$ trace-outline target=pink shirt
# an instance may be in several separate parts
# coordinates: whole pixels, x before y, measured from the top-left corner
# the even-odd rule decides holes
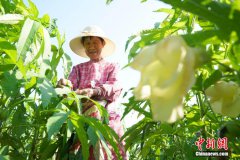
[[[108,111],[109,115],[109,125],[119,136],[120,138],[123,134],[123,128],[121,124],[120,116],[115,109],[116,107],[116,103],[115,103],[120,94],[122,89],[118,83],[117,72],[118,74],[119,69],[119,65],[115,63],[105,62],[107,61],[102,60],[99,62],[94,62],[90,60],[90,61],[83,63],[74,66],[70,74],[68,79],[72,82],[74,90],[78,89],[91,88],[97,88],[101,89],[101,94],[98,96],[107,101],[107,105],[105,106]],[[120,149],[119,147],[121,153],[123,157],[123,159],[127,159],[124,150],[124,145],[119,145]],[[114,153],[113,155],[114,159],[116,159],[116,155]]]
[[[120,94],[122,89],[118,83],[118,81],[117,74],[119,70],[119,66],[117,63],[113,63],[102,60],[98,62],[94,62],[90,60],[90,61],[83,63],[74,66],[70,74],[68,79],[72,82],[73,86],[73,90],[79,89],[90,88],[100,88],[101,92],[100,97],[108,101],[108,108],[111,103],[112,103],[116,101]]]

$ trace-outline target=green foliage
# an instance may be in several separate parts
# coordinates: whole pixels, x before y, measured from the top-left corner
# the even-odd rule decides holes
[[[46,126],[47,128],[48,138],[51,139],[51,136],[55,133],[59,132],[60,129],[64,122],[67,120],[69,113],[68,113],[61,111],[59,112],[58,112],[54,114],[48,119]]]
[[[240,33],[239,26],[240,18],[239,1],[227,1],[187,0],[160,0],[172,6],[170,9],[162,8],[154,12],[162,12],[167,14],[166,18],[162,21],[155,24],[154,28],[141,31],[140,34],[130,36],[126,43],[126,50],[130,52],[128,58],[130,63],[136,55],[140,52],[143,47],[153,44],[168,36],[177,35],[182,36],[189,45],[195,47],[200,47],[206,51],[211,60],[203,65],[200,65],[196,72],[196,82],[185,98],[184,105],[184,118],[174,123],[170,124],[152,121],[151,104],[148,100],[142,101],[136,100],[134,96],[130,97],[128,103],[124,103],[125,107],[124,117],[133,110],[143,117],[143,119],[128,129],[122,138],[126,141],[126,147],[130,154],[130,159],[186,159],[215,159],[215,157],[196,157],[195,152],[199,150],[195,144],[199,137],[208,138],[213,138],[216,140],[220,137],[227,137],[229,150],[231,153],[230,159],[237,159],[240,155],[239,147],[240,143],[238,134],[233,134],[239,132],[240,117],[232,118],[222,116],[213,112],[205,94],[205,90],[219,80],[234,81],[240,84],[239,77],[239,52]],[[203,149],[206,150],[206,146],[203,145]],[[219,151],[216,147],[214,151]]]
[[[69,88],[55,88],[58,78],[56,69],[60,61],[63,60],[64,76],[68,78],[72,64],[70,57],[64,51],[62,47],[66,38],[59,33],[56,23],[56,19],[52,19],[46,14],[39,18],[39,11],[32,1],[28,0],[29,6],[26,6],[22,0],[14,1],[1,0],[0,5],[1,12],[0,19],[0,116],[0,159],[6,159],[31,160],[36,159],[43,160],[55,158],[60,159],[65,159],[72,144],[70,142],[71,136],[77,133],[77,137],[81,142],[81,154],[85,160],[89,155],[89,146],[97,143],[97,141],[101,141],[106,151],[110,152],[106,144],[109,143],[113,148],[121,160],[117,146],[119,139],[115,132],[108,126],[108,114],[104,107],[92,100],[100,111],[103,121],[101,121],[81,115],[81,105],[80,100],[87,97],[83,96],[79,96]],[[56,45],[51,44],[51,38],[55,38],[59,44]]]
[[[98,108],[103,119],[102,121],[81,115],[82,108],[80,100],[88,97],[77,95],[68,88],[55,88],[58,77],[56,68],[61,60],[63,61],[64,77],[68,76],[72,63],[70,58],[64,51],[62,47],[65,41],[65,36],[59,33],[56,23],[56,19],[52,19],[46,14],[40,17],[37,7],[29,0],[27,7],[22,0],[1,0],[0,5],[0,98],[0,159],[16,159],[21,160],[30,159],[67,159],[67,153],[72,141],[81,140],[80,158],[87,159],[89,155],[89,146],[95,146],[99,141],[107,153],[109,160],[111,154],[107,144],[110,144],[120,160],[121,159],[117,145],[120,141],[117,135],[108,125],[109,117],[107,111],[99,104],[92,100]],[[138,100],[133,96],[129,97],[129,102],[122,105],[126,106],[122,119],[133,110],[137,112],[142,119],[127,130],[121,139],[126,141],[125,149],[129,151],[130,159],[152,159],[211,159],[207,157],[194,157],[195,153],[198,149],[195,143],[199,137],[217,139],[221,137],[227,137],[229,151],[231,155],[230,159],[236,159],[240,157],[240,142],[239,138],[240,122],[240,117],[232,118],[214,113],[205,94],[207,88],[219,80],[232,81],[240,84],[240,74],[239,70],[240,56],[240,47],[239,43],[240,31],[240,13],[239,0],[232,1],[226,0],[160,0],[172,6],[170,9],[162,8],[155,11],[167,14],[166,18],[160,22],[156,22],[152,29],[141,31],[140,34],[130,36],[126,43],[125,49],[129,52],[128,59],[130,63],[143,47],[153,44],[168,36],[175,35],[181,35],[190,46],[200,47],[207,52],[211,60],[199,66],[195,74],[196,80],[195,84],[185,97],[184,104],[184,118],[172,124],[152,121],[151,101],[147,100]],[[51,38],[56,38],[58,45],[51,44]],[[107,0],[108,5],[112,0]],[[125,94],[131,94],[131,90]],[[205,145],[202,149],[207,150]]]

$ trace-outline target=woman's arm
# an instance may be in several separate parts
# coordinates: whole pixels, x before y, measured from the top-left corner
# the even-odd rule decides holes
[[[74,88],[75,92],[80,95],[85,95],[89,97],[93,97],[95,96],[101,98],[99,99],[104,99],[110,102],[112,102],[116,100],[119,96],[121,94],[122,88],[119,84],[118,80],[118,76],[119,68],[120,68],[118,64],[111,64],[108,69],[106,69],[104,75],[101,76],[107,76],[107,81],[103,84],[97,85],[97,86],[93,88],[77,89],[78,86],[74,85],[78,82],[75,83],[74,80],[76,81],[76,72],[77,71],[71,73],[69,77],[72,77],[72,80],[70,79],[72,81]],[[76,70],[76,68],[74,69]]]
[[[100,85],[101,86],[96,87],[96,89],[99,89],[98,94],[99,97],[103,97],[106,100],[112,102],[116,100],[120,95],[122,90],[122,88],[119,83],[118,76],[118,74],[120,67],[119,65],[115,63],[115,64],[112,63],[110,67],[110,72],[105,74],[108,74],[108,77],[106,82],[105,83]]]
[[[70,80],[72,84],[73,88],[73,90],[76,90],[78,87],[79,77],[77,69],[77,66],[74,66],[70,74],[69,75],[68,80]]]

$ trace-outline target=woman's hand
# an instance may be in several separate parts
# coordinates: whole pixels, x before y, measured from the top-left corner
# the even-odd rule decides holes
[[[62,78],[58,81],[57,86],[58,87],[63,88],[63,86],[67,86],[71,88],[72,88],[72,84],[71,81],[70,81],[67,79]]]
[[[77,89],[75,92],[80,95],[85,95],[89,97],[90,97],[94,96],[98,94],[98,90],[97,89],[87,88],[85,89]]]

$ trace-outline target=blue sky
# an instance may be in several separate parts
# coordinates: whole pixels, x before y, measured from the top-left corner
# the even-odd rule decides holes
[[[89,25],[96,25],[100,26],[111,39],[116,43],[117,49],[115,53],[111,56],[106,59],[110,61],[119,62],[121,66],[127,65],[127,52],[124,51],[125,44],[127,40],[131,35],[135,34],[144,29],[148,29],[153,27],[155,22],[161,21],[166,15],[161,13],[152,12],[162,7],[167,7],[162,3],[155,0],[150,0],[144,3],[141,3],[140,0],[117,0],[113,1],[110,5],[106,5],[104,0],[37,0],[33,0],[39,10],[41,16],[44,14],[49,14],[51,18],[57,18],[57,24],[61,33],[65,33],[66,37],[66,41],[64,45],[64,49],[66,53],[70,55],[74,65],[87,60],[80,57],[74,54],[70,49],[68,45],[70,40],[74,37],[78,35],[82,29]],[[121,80],[125,90],[129,88],[137,85],[139,77],[139,73],[130,69],[125,69],[120,72]],[[61,69],[59,69],[59,78],[63,76]]]

